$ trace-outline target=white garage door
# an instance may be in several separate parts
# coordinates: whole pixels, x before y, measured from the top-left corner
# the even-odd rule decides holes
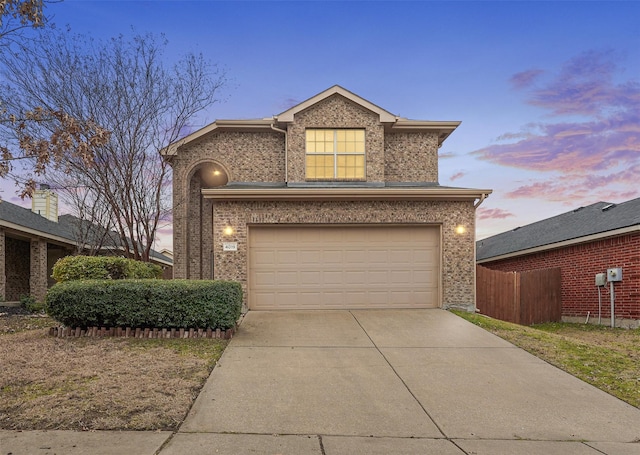
[[[256,310],[288,309],[375,308],[430,308],[439,306],[439,285],[440,267],[439,228],[435,226],[373,226],[341,227],[327,226],[297,227],[251,227],[249,233],[249,308]]]

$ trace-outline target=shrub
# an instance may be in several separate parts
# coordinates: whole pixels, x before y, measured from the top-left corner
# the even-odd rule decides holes
[[[57,261],[53,268],[53,277],[57,282],[61,282],[73,280],[106,279],[118,280],[121,279],[141,279],[162,278],[162,271],[161,267],[157,265],[120,257],[112,256],[67,256]]]
[[[20,295],[20,302],[21,306],[31,313],[39,313],[44,311],[45,307],[44,302],[38,302],[34,296],[28,295]]]
[[[66,326],[77,327],[103,327],[178,328],[227,329],[233,327],[240,316],[242,303],[242,289],[238,282],[197,280],[78,280],[57,283],[48,291],[46,299],[48,314]]]

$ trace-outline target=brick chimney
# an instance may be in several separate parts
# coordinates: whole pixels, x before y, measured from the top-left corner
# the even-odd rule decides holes
[[[57,194],[53,192],[47,184],[40,184],[39,189],[34,191],[32,199],[32,212],[36,213],[54,222],[58,222],[58,198]]]

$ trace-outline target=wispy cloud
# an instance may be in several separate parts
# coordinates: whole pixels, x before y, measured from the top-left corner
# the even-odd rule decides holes
[[[589,200],[598,195],[614,194],[613,186],[640,181],[640,83],[637,79],[617,82],[621,72],[616,62],[621,58],[611,52],[589,51],[569,61],[554,75],[538,69],[520,72],[510,79],[513,87],[526,93],[528,104],[544,108],[556,122],[525,124],[519,132],[508,132],[498,137],[498,143],[472,152],[476,157],[499,165],[552,174],[508,192],[507,198],[534,197],[554,201],[565,201],[576,197]],[[557,173],[561,173],[565,176],[558,181]],[[626,195],[639,193],[626,191]]]
[[[438,159],[447,159],[456,157],[456,154],[452,152],[442,152],[444,153],[439,153],[438,157],[440,158]]]
[[[454,181],[459,179],[465,176],[467,174],[463,172],[457,172],[449,178],[450,181]]]
[[[572,59],[565,64],[557,75],[545,85],[531,92],[527,103],[549,109],[556,115],[571,114],[606,116],[608,111],[629,108],[637,109],[640,99],[640,84],[636,81],[630,81],[622,83],[615,83],[614,79],[620,70],[617,64],[623,57],[610,50],[600,51],[591,50]]]
[[[296,105],[300,103],[301,101],[296,98],[294,98],[290,97],[283,100],[279,103],[279,108],[285,111]]]
[[[576,201],[596,202],[594,200],[605,201],[619,201],[634,198],[640,196],[640,187],[636,184],[640,176],[640,164],[609,174],[599,175],[567,174],[561,178],[535,181],[521,186],[507,193],[506,198],[538,198],[555,202],[561,202],[574,206]],[[627,188],[639,188],[631,190]]]
[[[506,210],[495,208],[490,209],[486,208],[479,208],[476,213],[477,219],[479,220],[502,219],[515,216],[514,214]]]
[[[523,89],[528,87],[532,85],[545,71],[537,69],[532,69],[515,74],[510,80],[511,83],[515,89]]]

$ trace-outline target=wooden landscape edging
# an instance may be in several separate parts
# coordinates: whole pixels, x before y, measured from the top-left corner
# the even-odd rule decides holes
[[[84,329],[79,327],[75,328],[67,327],[51,327],[48,335],[61,338],[98,337],[115,337],[149,339],[207,338],[214,339],[231,339],[236,330],[236,327],[224,330],[218,329],[186,329],[182,328],[178,329],[141,328],[103,327],[91,327]]]

